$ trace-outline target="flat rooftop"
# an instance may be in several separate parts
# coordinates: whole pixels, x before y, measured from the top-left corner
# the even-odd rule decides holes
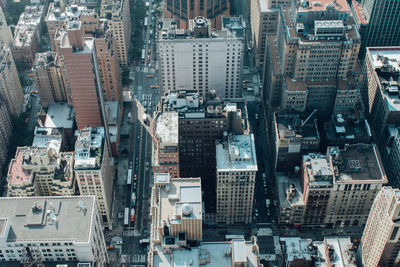
[[[279,114],[276,116],[276,120],[278,128],[279,133],[279,137],[282,141],[285,140],[289,140],[293,138],[311,138],[320,139],[320,136],[317,125],[317,120],[315,116],[309,117],[311,113],[288,113],[286,114]]]
[[[343,150],[342,150],[337,147],[328,147],[327,150],[330,156],[333,166],[338,168],[338,174],[335,173],[335,179],[336,183],[344,182],[344,183],[353,181],[357,182],[365,180],[375,181],[380,183],[383,182],[387,182],[387,178],[381,160],[379,153],[375,145],[365,144],[346,145]]]
[[[216,150],[217,170],[218,172],[225,171],[258,171],[255,147],[254,138],[254,134],[245,134],[243,135],[229,135],[226,140],[218,140],[216,144]]]
[[[202,207],[201,184],[200,178],[174,178],[166,179],[164,176],[156,175],[158,182],[166,184],[169,180],[168,187],[160,187],[160,200],[159,204],[160,215],[158,225],[159,228],[164,220],[171,219],[171,223],[181,224],[181,220],[177,219],[176,215],[192,219],[202,219]],[[182,216],[183,213],[186,216]]]
[[[108,123],[117,123],[118,111],[118,101],[106,101],[104,102],[108,117]]]
[[[303,162],[304,166],[306,169],[310,183],[332,184],[333,173],[327,156],[323,154],[311,153],[310,154],[304,155],[303,156]]]
[[[156,252],[153,256],[153,267],[178,267],[189,266],[198,267],[202,266],[207,267],[222,267],[235,266],[232,262],[245,262],[250,267],[256,267],[260,266],[258,260],[257,253],[252,251],[252,249],[254,244],[252,242],[238,239],[224,242],[202,242],[200,247],[191,248],[191,250],[181,249],[174,249],[171,254],[163,253],[161,246],[157,244],[154,248]],[[230,253],[227,255],[227,250]]]
[[[160,143],[169,144],[178,144],[178,113],[173,111],[169,112],[163,112],[157,115],[156,121],[155,132],[158,138]]]
[[[80,130],[75,144],[75,169],[97,168],[101,168],[101,162],[104,151],[103,148],[104,144],[103,140],[105,135],[104,127],[89,127],[84,129]]]
[[[25,170],[23,167],[23,163],[24,153],[30,148],[26,147],[18,147],[15,156],[15,158],[11,160],[9,167],[7,179],[9,184],[22,184],[30,181],[32,178],[31,176],[32,170]]]
[[[48,241],[89,242],[94,210],[95,196],[69,196],[67,197],[42,197],[14,198],[6,197],[0,198],[0,233],[0,237],[4,236],[8,242],[36,242]]]
[[[43,148],[49,148],[53,149],[56,153],[60,152],[62,143],[62,129],[57,128],[43,127],[36,127],[35,129],[33,143],[32,142],[32,147]]]
[[[73,108],[66,103],[53,103],[48,106],[46,118],[44,127],[57,128],[73,129],[74,118],[75,116],[74,113]]]
[[[320,241],[314,242],[320,256],[316,258],[315,263],[315,267],[323,267],[328,266],[327,262],[329,259],[331,266],[340,267],[356,267],[355,249],[353,247],[350,237],[325,237],[324,241]],[[329,256],[332,255],[332,257]]]

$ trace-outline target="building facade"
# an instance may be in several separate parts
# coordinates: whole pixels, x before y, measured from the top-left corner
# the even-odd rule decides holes
[[[96,197],[98,208],[102,220],[103,226],[112,229],[112,207],[114,187],[114,176],[115,174],[113,162],[109,155],[108,145],[105,139],[105,131],[103,127],[89,127],[82,130],[80,130],[75,144],[75,161],[74,170],[80,194],[83,195],[95,195]]]
[[[0,8],[0,23],[1,21],[0,30],[0,42],[8,46],[9,47],[11,47],[13,42],[13,36],[11,32],[10,28],[7,23],[4,15],[3,8]]]
[[[10,139],[12,135],[12,127],[10,115],[8,108],[5,102],[0,99],[0,167],[4,166],[7,160],[8,156],[8,146],[10,142]]]
[[[154,175],[154,185],[152,189],[151,202],[151,233],[150,235],[152,247],[157,244],[165,244],[168,238],[176,238],[178,242],[182,242],[186,245],[187,240],[198,241],[202,241],[202,233],[203,211],[201,183],[200,178],[173,178],[167,173],[158,173]]]
[[[181,29],[188,28],[190,18],[191,20],[198,16],[202,16],[210,20],[212,23],[213,28],[221,29],[221,17],[230,15],[230,4],[228,0],[196,0],[192,1],[184,0],[164,0],[164,18],[175,18],[179,21],[179,25]]]
[[[266,43],[268,35],[275,35],[277,32],[277,28],[279,24],[280,13],[279,12],[279,7],[290,6],[291,2],[286,0],[270,1],[272,0],[250,0],[250,12],[252,35],[252,40],[255,51],[256,58],[255,59],[255,66],[260,68],[261,70],[263,69],[265,53],[266,49]]]
[[[18,74],[10,48],[6,46],[2,45],[0,53],[0,97],[4,100],[7,105],[8,109],[11,114],[15,116],[19,116],[22,110],[24,99],[23,93]]]
[[[387,0],[363,0],[358,2],[354,0],[355,1],[351,1],[352,5],[352,13],[362,38],[362,46],[360,52],[360,57],[364,58],[367,47],[392,46],[400,46],[400,29],[399,20],[397,15],[400,10],[400,3]]]
[[[400,227],[399,223],[400,201],[400,190],[389,187],[383,187],[377,195],[375,201],[374,201],[361,239],[360,248],[362,263],[365,267],[382,266],[396,266],[400,261],[399,257],[400,253],[400,236],[399,231]]]
[[[293,101],[292,105],[297,109],[304,108],[311,110],[318,109],[324,115],[327,111],[331,112],[336,96],[338,85],[338,80],[347,80],[357,69],[357,60],[361,42],[361,38],[350,16],[350,9],[344,0],[338,2],[327,0],[322,2],[318,1],[307,2],[305,8],[299,2],[293,7],[286,7],[280,10],[281,16],[276,38],[271,37],[267,38],[267,50],[264,80],[264,101],[275,107],[281,107],[284,92],[288,94],[286,103]],[[300,94],[299,100],[294,94]],[[327,6],[326,10],[320,6]],[[297,86],[301,90],[296,90]]]
[[[301,181],[303,189],[303,197],[305,206],[303,218],[303,226],[310,227],[363,227],[366,223],[371,206],[377,193],[388,181],[381,159],[376,146],[367,144],[356,144],[354,145],[346,145],[343,150],[336,147],[328,147],[326,155],[320,154],[310,154],[303,156],[303,161]]]
[[[39,259],[45,263],[50,262],[71,261],[88,262],[95,266],[104,267],[108,266],[109,261],[106,249],[105,241],[101,225],[101,221],[94,196],[70,196],[66,197],[6,197],[0,199],[1,226],[0,245],[0,260],[3,262],[26,262],[30,256],[35,259]]]
[[[216,209],[217,222],[224,224],[246,224],[252,221],[255,180],[256,174],[258,170],[257,163],[254,139],[253,134],[235,135],[226,133],[222,140],[216,140],[216,156],[217,166],[216,170],[217,176],[216,190],[217,194]]]
[[[33,66],[32,71],[34,75],[35,83],[39,93],[41,104],[46,107],[50,104],[56,102],[67,102],[67,95],[65,89],[60,60],[57,53],[48,51],[43,53],[37,53]]]
[[[198,91],[202,97],[205,97],[214,90],[220,98],[237,98],[241,97],[241,83],[244,48],[244,28],[241,20],[235,22],[235,19],[226,18],[226,28],[220,31],[212,31],[210,27],[210,22],[204,18],[199,17],[190,21],[189,31],[177,29],[176,24],[169,23],[164,23],[162,30],[157,41],[158,60],[161,76],[161,80],[162,88],[164,92],[171,90],[193,89]],[[229,30],[234,26],[239,27],[238,31]]]
[[[47,148],[44,143],[42,147],[21,147],[17,148],[16,154],[15,158],[11,160],[7,176],[8,186],[7,196],[12,197],[43,196],[68,196],[76,194],[76,182],[73,170],[74,160],[74,156],[72,152],[61,152],[55,148]]]

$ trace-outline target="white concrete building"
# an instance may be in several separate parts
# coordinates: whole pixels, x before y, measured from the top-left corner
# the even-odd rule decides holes
[[[229,224],[242,223],[250,223],[252,219],[255,180],[258,168],[257,163],[254,139],[253,134],[235,135],[231,135],[225,134],[223,140],[217,140],[216,145],[217,177],[217,202],[216,206],[217,214],[217,222]]]
[[[367,267],[386,266],[397,266],[400,262],[400,248],[398,244],[400,243],[400,190],[389,187],[383,187],[377,195],[371,209],[366,226],[365,226],[360,245],[362,262],[363,266]]]
[[[98,209],[102,218],[103,226],[110,228],[112,227],[112,199],[114,187],[113,181],[114,179],[114,167],[109,156],[107,143],[105,140],[105,132],[103,127],[90,127],[80,130],[75,145],[75,164],[74,169],[79,189],[81,195],[95,195],[97,199]]]
[[[0,42],[8,46],[9,47],[11,46],[13,42],[13,37],[10,28],[7,23],[5,18],[4,13],[2,8],[0,8]]]
[[[243,64],[244,42],[245,38],[243,22],[237,18],[226,18],[222,31],[211,30],[209,21],[201,17],[190,21],[189,30],[178,29],[176,24],[169,20],[163,21],[163,25],[157,43],[157,47],[158,59],[163,91],[167,91],[177,89],[193,89],[198,91],[201,97],[205,97],[210,91],[215,90],[218,96],[222,98],[236,98],[241,97],[242,69]]]
[[[90,263],[94,266],[104,267],[107,266],[108,258],[106,251],[106,246],[102,230],[101,221],[94,196],[72,196],[68,197],[46,197],[12,198],[8,197],[0,199],[0,262],[20,261],[27,257],[27,251],[29,250],[33,257],[41,258],[45,263],[49,261],[77,261]]]
[[[151,205],[151,241],[152,245],[159,244],[166,245],[167,239],[172,239],[176,238],[178,242],[186,245],[186,240],[193,240],[202,241],[202,235],[203,209],[202,200],[201,183],[200,178],[171,178],[170,174],[166,173],[156,173],[154,177],[154,187],[152,188]]]

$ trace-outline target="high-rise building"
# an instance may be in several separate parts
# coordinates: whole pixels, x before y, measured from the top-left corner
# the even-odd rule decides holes
[[[302,225],[313,227],[355,227],[364,226],[367,220],[371,205],[378,191],[383,185],[387,183],[387,178],[377,149],[375,145],[363,144],[356,144],[354,145],[348,145],[341,149],[337,147],[328,147],[326,155],[320,154],[310,154],[303,156],[303,162],[301,175],[301,182],[303,189],[303,198],[305,206]]]
[[[258,171],[254,139],[253,134],[235,135],[226,133],[222,139],[216,142],[217,179],[216,184],[217,197],[216,206],[216,219],[218,223],[233,224],[237,224],[250,223],[252,219],[255,181],[257,171]]]
[[[80,130],[90,126],[102,126],[104,118],[103,115],[103,107],[101,91],[97,84],[99,77],[98,66],[96,60],[96,55],[94,39],[90,37],[84,38],[80,21],[68,23],[67,31],[62,34],[62,40],[60,48],[60,55],[62,58],[65,84],[67,93],[71,95],[71,97],[76,117],[77,126]]]
[[[239,18],[223,18],[223,29],[219,31],[211,30],[209,19],[198,17],[190,21],[189,30],[181,30],[170,20],[164,20],[157,44],[158,58],[161,77],[162,88],[164,92],[171,90],[193,89],[198,91],[202,97],[206,97],[211,91],[215,90],[218,96],[222,98],[237,98],[241,97],[242,72],[245,35],[243,21]]]
[[[33,66],[32,70],[34,77],[37,89],[38,89],[41,103],[41,105],[46,107],[50,104],[56,102],[67,102],[67,97],[64,85],[60,60],[56,52],[52,52],[48,51],[43,53],[37,53]]]
[[[5,164],[8,156],[8,147],[12,133],[12,126],[9,112],[6,103],[2,100],[0,98],[0,169]]]
[[[151,218],[151,237],[152,246],[155,244],[168,244],[168,239],[175,239],[185,245],[187,240],[195,241],[202,241],[202,233],[203,211],[201,183],[200,178],[173,178],[167,173],[158,173],[154,175],[154,185],[152,189],[151,202],[151,210],[150,214]]]
[[[350,10],[345,0],[334,1],[328,0],[322,1],[309,1],[296,3],[294,7],[286,7],[281,10],[281,17],[276,38],[271,36],[267,38],[267,46],[266,63],[264,79],[264,102],[275,107],[281,107],[283,95],[287,94],[285,104],[292,104],[288,108],[312,110],[317,109],[323,114],[329,114],[332,110],[339,85],[338,80],[347,80],[358,70],[357,63],[358,54],[361,43],[361,38],[350,16]],[[340,90],[350,89],[350,85],[344,85],[348,87]]]
[[[360,51],[360,57],[364,57],[367,47],[390,46],[400,46],[400,25],[398,15],[400,11],[400,4],[398,1],[382,0],[364,0],[360,1],[352,0],[352,8],[353,16],[362,38],[362,45]]]
[[[0,260],[6,263],[27,260],[29,256],[36,257],[45,263],[54,264],[54,262],[67,261],[89,263],[94,266],[106,267],[109,261],[101,225],[101,221],[94,196],[70,196],[66,197],[5,197],[0,199],[0,211],[1,217],[0,222]]]
[[[44,5],[36,4],[31,5],[27,5],[24,11],[21,15],[19,19],[18,23],[14,31],[14,38],[13,45],[11,46],[14,59],[16,63],[21,64],[21,67],[26,68],[31,67],[35,59],[35,55],[38,51],[40,30],[40,23],[42,19],[44,12]]]
[[[388,48],[382,47],[368,47],[366,52],[364,68],[366,82],[362,92],[364,103],[367,110],[372,128],[377,138],[377,142],[380,148],[386,143],[387,139],[384,133],[387,129],[387,126],[391,124],[396,125],[400,123],[400,113],[399,94],[400,88],[399,73],[400,69],[399,65],[400,59],[400,47],[392,47]]]
[[[4,100],[8,107],[9,113],[17,117],[21,113],[23,105],[24,99],[23,93],[18,74],[10,48],[4,45],[1,45],[0,58],[0,97]]]
[[[237,101],[233,103],[209,96],[205,98],[200,97],[198,93],[189,90],[185,91],[174,90],[164,95],[160,104],[160,112],[178,112],[177,126],[174,124],[177,129],[178,141],[179,173],[181,177],[189,177],[200,176],[204,193],[204,198],[206,205],[206,212],[211,212],[215,213],[215,195],[216,175],[215,170],[216,166],[215,157],[216,153],[215,140],[222,138],[224,131],[239,134],[248,133],[247,112],[244,101]]]
[[[118,56],[121,65],[127,65],[129,62],[129,51],[131,36],[130,2],[129,0],[108,0],[106,1],[102,1],[101,8],[101,17],[105,17],[109,18],[111,30],[116,47],[116,52]]]
[[[252,34],[252,38],[253,46],[255,49],[256,54],[255,63],[256,67],[260,67],[261,71],[263,69],[266,46],[267,36],[273,34],[277,34],[277,28],[279,24],[279,18],[280,14],[279,9],[280,7],[289,6],[292,1],[284,0],[273,1],[269,0],[250,0],[250,13]]]
[[[82,130],[80,130],[75,144],[75,162],[74,169],[80,194],[83,195],[95,195],[97,200],[98,208],[102,220],[103,226],[112,229],[112,206],[114,187],[113,183],[114,179],[114,166],[112,160],[109,155],[108,144],[105,137],[105,131],[103,127],[89,127]]]
[[[46,142],[39,147],[21,147],[17,148],[15,158],[11,161],[7,175],[8,187],[7,195],[11,197],[44,196],[67,196],[74,195],[76,191],[76,183],[73,170],[73,152],[61,152],[53,148],[46,147]]]
[[[389,187],[383,187],[377,195],[375,201],[374,201],[361,239],[360,248],[361,257],[363,266],[367,267],[384,266],[395,266],[399,264],[400,260],[400,231],[399,233],[400,225],[400,190]]]
[[[0,7],[0,23],[1,21],[0,30],[0,42],[8,46],[10,48],[13,42],[13,37],[9,26],[8,25],[3,12],[3,8]]]
[[[164,0],[164,18],[175,18],[178,20],[180,28],[183,29],[188,28],[189,22],[193,18],[200,16],[204,17],[208,19],[212,22],[212,27],[217,29],[221,29],[221,16],[229,16],[230,12],[230,5],[229,0],[195,0],[191,1],[185,0]]]

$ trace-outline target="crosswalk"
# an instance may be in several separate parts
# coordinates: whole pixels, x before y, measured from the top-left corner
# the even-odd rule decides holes
[[[140,66],[136,66],[135,69],[136,72],[141,72],[154,74],[155,73],[155,69],[153,68],[144,67]]]

